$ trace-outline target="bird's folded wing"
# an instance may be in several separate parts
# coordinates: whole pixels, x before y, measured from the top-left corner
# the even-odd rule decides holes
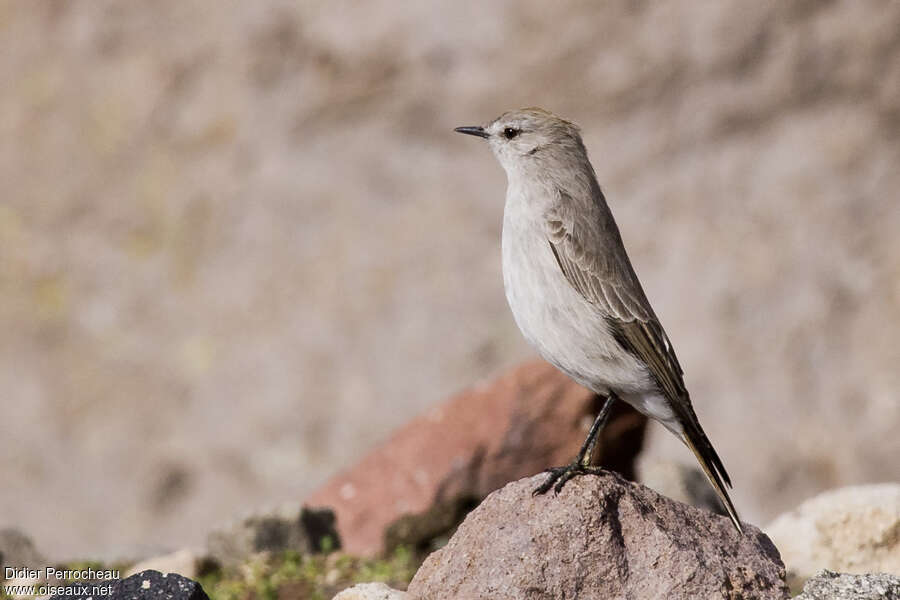
[[[573,199],[560,191],[560,202],[545,215],[548,240],[559,265],[568,281],[605,319],[618,342],[627,350],[645,363],[663,391],[674,405],[679,413],[685,408],[693,416],[684,382],[682,370],[667,336],[649,304],[624,250],[618,229],[610,214],[603,207],[592,204],[577,217]]]
[[[618,229],[598,188],[596,197],[583,198],[579,206],[571,196],[560,190],[559,202],[545,215],[548,241],[559,265],[567,280],[590,304],[594,305],[621,346],[645,364],[668,400],[684,428],[684,440],[696,455],[726,509],[740,531],[740,522],[726,490],[731,482],[722,462],[703,431],[696,416],[683,380],[683,372],[667,336],[649,304],[625,252]]]

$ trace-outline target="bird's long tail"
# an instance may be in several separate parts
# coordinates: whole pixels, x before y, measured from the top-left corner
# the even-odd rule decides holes
[[[692,427],[686,427],[681,437],[682,441],[688,446],[695,456],[738,532],[743,533],[739,517],[726,489],[731,487],[731,482],[722,462],[709,440],[698,424]]]

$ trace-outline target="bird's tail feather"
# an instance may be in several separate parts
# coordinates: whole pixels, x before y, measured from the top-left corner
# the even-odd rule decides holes
[[[682,435],[682,439],[695,456],[731,520],[739,532],[743,533],[740,519],[727,491],[731,486],[731,481],[719,457],[703,431],[698,426],[695,431],[693,427],[687,427]]]

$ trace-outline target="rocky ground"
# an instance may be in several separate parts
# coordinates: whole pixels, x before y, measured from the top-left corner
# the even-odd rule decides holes
[[[612,413],[593,458],[605,471],[570,481],[558,494],[534,495],[545,474],[520,477],[538,462],[553,464],[574,453],[571,438],[585,434],[594,397],[545,363],[531,363],[516,369],[488,385],[462,393],[397,431],[389,440],[300,502],[255,512],[210,531],[203,546],[155,556],[139,562],[65,564],[57,568],[112,573],[107,575],[60,575],[47,571],[51,562],[18,530],[0,530],[0,564],[17,567],[1,576],[0,595],[19,597],[28,594],[86,600],[99,594],[80,587],[84,578],[112,588],[104,595],[116,600],[249,600],[400,600],[487,599],[666,598],[784,599],[803,590],[803,599],[869,600],[897,598],[900,593],[900,484],[844,487],[810,499],[762,529],[745,520],[740,532],[720,510],[710,510],[708,484],[698,493],[696,468],[658,462],[649,486],[627,480],[622,473],[643,478],[636,468],[646,421],[631,410]],[[436,444],[448,453],[431,473],[418,466]],[[48,585],[73,592],[42,592]]]
[[[504,176],[485,148],[450,131],[522,105],[543,105],[578,122],[638,272],[679,353],[698,413],[736,483],[734,498],[746,519],[762,524],[819,492],[846,485],[900,480],[899,438],[900,232],[900,4],[894,1],[657,3],[437,0],[398,7],[395,2],[161,0],[150,4],[98,2],[0,2],[0,181],[0,482],[0,525],[26,530],[50,557],[143,557],[204,542],[207,531],[243,512],[305,497],[404,423],[457,391],[531,355],[509,316],[502,293],[498,247]],[[676,441],[652,425],[642,460],[691,459]]]

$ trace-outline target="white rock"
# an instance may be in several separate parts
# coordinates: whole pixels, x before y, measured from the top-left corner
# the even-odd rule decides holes
[[[390,588],[385,583],[363,583],[344,590],[336,595],[332,600],[412,600],[408,593]]]
[[[199,574],[200,566],[207,558],[202,552],[186,548],[169,554],[150,558],[136,564],[126,571],[125,577],[147,570],[155,570],[164,574],[175,573],[194,580]]]
[[[804,502],[796,509],[777,517],[765,530],[779,550],[788,572],[788,579],[794,589],[796,583],[807,579],[824,569],[846,573],[886,573],[900,575],[900,505],[900,484],[883,484],[847,487],[826,492]]]

